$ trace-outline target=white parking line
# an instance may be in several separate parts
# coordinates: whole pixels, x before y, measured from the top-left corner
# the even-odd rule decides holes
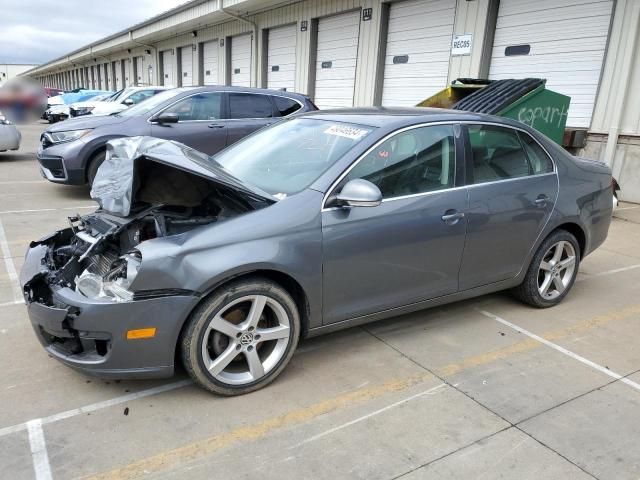
[[[7,273],[10,281],[13,293],[14,301],[17,302],[22,300],[22,292],[18,281],[18,277],[16,269],[12,259],[7,240],[2,221],[0,221],[0,252],[2,255]]]
[[[36,480],[52,480],[52,475],[42,425],[42,419],[36,419],[28,422],[27,426],[28,430],[30,447],[32,455],[35,475]]]
[[[583,281],[593,277],[597,277],[610,275],[640,268],[640,264],[635,264],[629,266],[605,271],[592,274],[584,274],[585,276],[575,280],[578,281]]]
[[[22,304],[26,303],[24,301],[24,300],[20,300],[18,301],[14,301],[2,303],[0,303],[0,307],[10,306]]]
[[[58,421],[110,407],[142,398],[177,389],[192,384],[192,380],[183,380],[176,382],[162,385],[148,389],[99,402],[82,407],[65,411],[39,419],[42,425],[53,423]],[[0,437],[22,431],[28,428],[29,422],[26,422],[7,427],[0,428]]]
[[[481,309],[475,309],[481,314],[532,338],[545,345],[586,365],[633,388],[640,391],[640,384],[637,383],[605,367],[595,363],[548,340],[524,329],[496,315]]]
[[[97,205],[93,205],[79,206],[69,207],[51,208],[37,209],[15,210],[10,210],[0,211],[0,214],[14,214],[31,213],[48,212],[52,211],[71,210],[86,209],[97,208]]]
[[[640,205],[636,205],[636,206],[623,207],[619,207],[614,210],[614,214],[615,212],[616,211],[628,210],[640,208]]]
[[[427,390],[401,400],[375,411],[325,431],[302,441],[288,448],[291,449],[296,449],[301,446],[319,439],[343,429],[363,421],[406,403],[419,397],[432,394],[446,385],[444,382]]]

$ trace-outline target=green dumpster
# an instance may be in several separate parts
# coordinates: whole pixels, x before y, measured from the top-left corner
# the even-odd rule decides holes
[[[435,95],[421,102],[418,106],[448,108],[495,115],[514,119],[535,128],[562,146],[563,137],[571,98],[545,88],[546,79],[511,79],[494,81],[474,79],[456,79],[451,85]]]

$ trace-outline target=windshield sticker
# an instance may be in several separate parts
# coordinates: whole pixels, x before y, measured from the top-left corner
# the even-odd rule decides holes
[[[369,131],[365,129],[358,128],[341,125],[333,125],[324,131],[325,134],[340,136],[354,140],[358,140],[365,136]]]

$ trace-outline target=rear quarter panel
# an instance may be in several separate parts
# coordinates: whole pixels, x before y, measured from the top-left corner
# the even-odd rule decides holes
[[[564,223],[574,223],[580,226],[585,234],[585,247],[583,253],[583,258],[604,242],[607,236],[611,220],[613,207],[612,200],[611,172],[610,168],[601,162],[574,157],[556,144],[546,145],[553,155],[557,165],[559,180],[559,194],[553,215],[547,229],[549,232]]]

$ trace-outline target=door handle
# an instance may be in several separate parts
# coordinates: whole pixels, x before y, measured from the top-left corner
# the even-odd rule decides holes
[[[549,198],[547,195],[541,194],[536,198],[537,199],[533,202],[538,206],[544,206],[548,202]]]
[[[208,128],[222,128],[225,126],[221,124],[210,124],[209,123]]]
[[[455,225],[460,220],[464,218],[465,216],[466,215],[462,212],[458,212],[455,210],[451,209],[446,211],[444,215],[441,218],[443,222],[449,225]]]

